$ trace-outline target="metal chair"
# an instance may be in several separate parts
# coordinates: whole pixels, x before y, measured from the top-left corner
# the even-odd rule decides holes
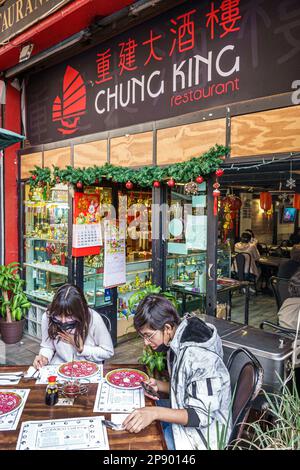
[[[286,300],[290,295],[288,289],[289,284],[289,280],[287,279],[281,278],[274,276],[272,276],[269,281],[276,301],[278,312],[281,307],[285,299]]]
[[[229,439],[228,447],[232,445],[236,439],[240,438],[244,429],[252,404],[262,388],[263,380],[263,369],[260,363],[254,355],[250,351],[245,348],[237,348],[229,357],[227,364],[230,376],[233,397],[232,408],[232,430]]]
[[[252,259],[250,253],[244,252],[238,252],[235,257],[233,262],[233,266],[236,267],[237,279],[240,281],[247,281],[251,284],[252,284],[255,290],[256,295],[257,295],[257,291],[256,280],[251,279],[250,272],[251,263]]]
[[[112,328],[111,322],[108,316],[104,314],[101,313],[100,315],[104,322],[109,332],[110,334],[112,330]]]

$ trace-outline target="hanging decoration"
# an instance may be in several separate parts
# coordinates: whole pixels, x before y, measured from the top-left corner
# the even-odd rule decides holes
[[[293,190],[292,189],[296,187],[296,181],[293,177],[292,170],[292,160],[290,163],[290,176],[286,183],[286,185],[289,189]]]
[[[214,216],[217,216],[218,212],[218,198],[220,197],[220,193],[221,194],[219,189],[220,185],[218,182],[216,182],[213,184],[214,190],[213,189],[214,205]]]
[[[221,199],[221,206],[223,214],[223,225],[224,241],[226,240],[228,235],[229,231],[235,229],[235,233],[238,237],[238,215],[240,210],[242,206],[242,200],[238,197],[232,194],[228,194],[227,196]]]
[[[198,184],[192,181],[190,182],[185,184],[184,188],[185,194],[190,195],[197,195],[199,190],[198,189]]]
[[[260,195],[260,208],[266,212],[270,211],[270,210],[272,207],[272,198],[271,193],[266,191],[267,192],[261,192]]]
[[[167,185],[171,188],[173,188],[175,186],[175,182],[174,179],[171,178],[171,179],[167,181]]]
[[[299,210],[300,210],[300,195],[299,193],[295,193],[294,196],[293,203],[293,207]]]
[[[29,181],[30,187],[42,186],[47,183],[54,187],[58,178],[60,182],[76,185],[79,181],[84,185],[100,184],[103,179],[117,183],[137,185],[141,187],[151,187],[156,182],[162,183],[171,180],[183,183],[187,183],[201,175],[202,178],[207,177],[215,173],[223,162],[222,157],[229,152],[229,148],[221,145],[216,145],[200,156],[192,158],[189,161],[177,163],[162,167],[156,166],[144,166],[137,169],[117,166],[107,163],[102,166],[96,166],[85,168],[75,168],[68,166],[62,169],[55,167],[52,172],[50,168],[41,168],[36,166],[32,172]]]

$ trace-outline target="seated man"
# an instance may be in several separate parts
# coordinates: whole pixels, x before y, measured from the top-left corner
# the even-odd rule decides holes
[[[291,277],[288,288],[289,290],[290,297],[285,300],[282,305],[278,313],[279,321],[279,325],[283,327],[296,330],[300,308],[300,269]]]
[[[279,278],[290,279],[299,269],[300,271],[300,247],[299,245],[295,245],[291,250],[290,259],[285,260],[280,264],[277,275]]]

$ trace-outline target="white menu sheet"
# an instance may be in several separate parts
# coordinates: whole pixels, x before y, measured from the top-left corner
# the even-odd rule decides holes
[[[15,411],[9,414],[2,417],[0,415],[0,431],[9,431],[17,429],[18,424],[21,416],[28,396],[30,391],[30,389],[11,389],[5,388],[7,389],[0,389],[0,392],[12,392],[17,393],[22,396],[23,401],[21,406]]]
[[[16,450],[109,450],[109,445],[106,427],[102,424],[103,416],[98,417],[89,417],[51,420],[31,421],[23,422],[21,428],[18,439]]]
[[[43,384],[48,384],[48,377],[52,375],[54,375],[57,377],[57,381],[60,382],[71,380],[71,378],[69,379],[58,374],[58,369],[60,366],[60,364],[54,364],[50,365],[47,365],[40,369],[40,377],[36,380],[36,384],[38,385]],[[79,378],[80,383],[98,383],[103,380],[103,365],[99,363],[99,372],[96,374],[90,377],[86,378]]]
[[[122,413],[131,413],[135,409],[141,408],[145,406],[145,399],[143,389],[141,388],[131,390],[127,390],[121,389],[111,386],[106,382],[101,382],[98,386],[93,412]]]

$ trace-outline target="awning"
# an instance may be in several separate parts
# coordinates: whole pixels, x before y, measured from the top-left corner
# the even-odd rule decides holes
[[[0,129],[0,150],[1,150],[9,146],[21,141],[25,139],[25,136],[20,135],[11,131],[1,128]]]

